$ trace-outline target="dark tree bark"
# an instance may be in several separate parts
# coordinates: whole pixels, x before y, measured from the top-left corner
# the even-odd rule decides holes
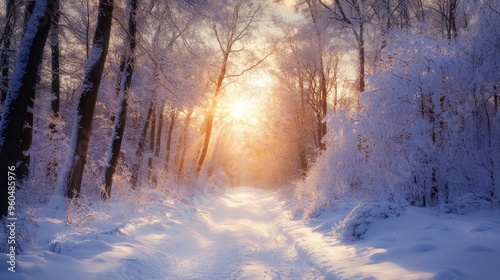
[[[52,116],[55,120],[59,117],[60,97],[60,67],[59,62],[60,58],[59,37],[59,25],[60,11],[59,9],[54,12],[51,24],[51,42],[50,46],[51,50],[51,80],[52,98],[51,102]],[[52,133],[56,132],[56,127],[54,123],[50,123],[49,127]]]
[[[185,156],[187,149],[187,142],[186,144],[188,129],[190,124],[191,118],[193,112],[193,108],[191,106],[188,111],[185,121],[181,137],[178,144],[178,149],[177,149],[180,154],[178,154],[178,162],[177,175],[179,178],[182,177],[183,169],[184,168]]]
[[[156,121],[156,109],[154,106],[153,109],[151,119],[151,123],[150,121],[151,127],[149,141],[149,149],[152,154],[154,152],[155,142]]]
[[[153,159],[155,143],[156,120],[156,110],[154,107],[153,110],[150,123],[151,125],[149,141],[149,149],[150,153],[148,160],[148,178],[151,182],[155,183],[155,179],[153,175],[152,169],[153,169]]]
[[[3,104],[7,95],[8,86],[9,86],[10,59],[14,55],[14,51],[11,47],[11,39],[17,18],[17,14],[14,0],[6,0],[6,24],[2,35],[3,47],[1,54],[0,62],[1,72],[2,77],[0,86],[1,98],[1,103]]]
[[[139,175],[142,159],[142,154],[144,150],[146,140],[147,130],[148,129],[154,107],[153,102],[151,102],[147,114],[143,128],[143,130],[141,134],[139,139],[138,148],[136,151],[136,161],[133,165],[132,168],[131,183],[133,190],[137,187]]]
[[[205,129],[205,136],[203,145],[196,171],[197,177],[200,173],[207,154],[214,120],[217,109],[218,103],[218,97],[220,93],[223,83],[226,77],[227,66],[231,45],[229,45],[228,49],[224,51],[223,59],[217,82],[215,91],[211,106],[205,119],[206,128]]]
[[[59,27],[60,11],[60,7],[57,7],[57,10],[55,10],[51,23],[50,39],[51,57],[51,81],[52,97],[51,104],[52,116],[49,125],[50,134],[49,135],[50,140],[52,140],[55,133],[57,133],[56,123],[55,121],[59,118],[60,96],[60,72],[59,59],[60,55],[59,40]],[[52,158],[47,167],[47,178],[52,178],[55,180],[57,177],[57,169],[58,163],[56,159]]]
[[[66,187],[66,196],[72,198],[80,193],[82,178],[88,150],[88,146],[92,130],[92,124],[98,91],[108,50],[112,19],[113,5],[113,0],[99,0],[97,24],[91,51],[84,74],[83,85],[78,104],[77,113],[73,130],[72,141],[75,145],[70,148],[67,160],[67,169],[63,176],[63,182]]]
[[[205,138],[200,156],[197,167],[196,172],[197,175],[199,175],[201,171],[204,162],[208,151],[208,146],[210,141],[214,118],[215,118],[216,110],[218,102],[215,98],[212,102],[212,103],[207,116],[205,120],[206,127],[205,132]]]
[[[28,110],[25,119],[25,123],[23,129],[22,136],[20,144],[21,147],[18,156],[18,166],[16,175],[18,180],[23,180],[27,178],[29,173],[30,158],[29,151],[32,143],[33,133],[34,115],[33,117],[34,102],[36,94],[36,85],[40,80],[39,70],[36,74],[36,81],[32,88],[30,89],[29,94],[30,98],[28,102]],[[26,32],[29,21],[35,7],[35,1],[31,0],[26,3],[24,17],[25,22],[24,25],[25,32]]]
[[[165,165],[165,170],[169,171],[169,163],[170,159],[171,149],[172,136],[174,128],[177,115],[177,113],[175,109],[174,109],[171,114],[170,117],[170,123],[167,136],[166,150]]]
[[[36,83],[37,72],[42,59],[43,48],[39,46],[44,46],[49,33],[50,25],[45,22],[51,19],[54,10],[58,3],[56,0],[39,0],[35,8],[35,12],[31,18],[27,30],[29,35],[24,37],[21,46],[20,54],[18,56],[12,82],[9,88],[4,108],[2,119],[0,126],[0,166],[0,184],[1,188],[0,193],[0,204],[1,214],[5,216],[8,214],[8,201],[9,191],[14,190],[13,185],[7,182],[14,182],[9,179],[8,172],[16,163],[17,156],[19,151],[19,145],[30,98],[29,93]]]
[[[127,56],[122,56],[120,63],[116,81],[116,96],[119,97],[121,89],[123,76],[123,71],[124,73],[127,62]],[[130,29],[129,32],[130,34]]]
[[[128,35],[128,48],[122,61],[125,61],[124,65],[124,69],[120,69],[123,74],[120,87],[120,100],[115,118],[114,130],[111,139],[111,143],[109,153],[108,160],[104,169],[105,188],[103,193],[101,195],[103,199],[108,199],[111,195],[112,181],[114,173],[115,173],[124,133],[127,118],[128,94],[131,84],[134,67],[134,55],[136,44],[135,35],[136,37],[136,19],[138,0],[130,0]]]
[[[161,145],[161,139],[163,124],[163,117],[164,113],[163,106],[161,106],[161,110],[159,113],[158,130],[157,128],[156,140],[155,157],[158,158],[159,156]]]

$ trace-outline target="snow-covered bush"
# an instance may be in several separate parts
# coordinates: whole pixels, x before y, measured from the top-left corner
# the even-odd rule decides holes
[[[476,194],[474,193],[470,193],[456,198],[452,203],[444,204],[439,206],[439,212],[445,214],[464,214],[476,210],[492,209],[499,206],[499,199],[493,199],[489,194],[485,193],[480,193]]]
[[[399,217],[404,210],[404,208],[398,204],[386,202],[381,202],[377,203],[361,203],[356,206],[334,230],[336,234],[337,234],[345,240],[352,240],[361,239],[367,232],[372,224],[379,220],[395,217]]]
[[[331,206],[336,199],[348,196],[390,201],[424,207],[449,203],[468,193],[486,193],[490,198],[500,194],[500,126],[500,110],[493,97],[498,95],[500,76],[499,35],[500,24],[492,9],[483,7],[478,9],[468,29],[458,38],[451,40],[436,38],[427,31],[425,25],[417,25],[412,29],[392,30],[391,41],[382,49],[380,67],[368,78],[367,89],[361,95],[362,110],[358,113],[339,112],[328,122],[327,149],[318,160],[301,186],[299,193],[307,195],[312,201],[311,210]]]

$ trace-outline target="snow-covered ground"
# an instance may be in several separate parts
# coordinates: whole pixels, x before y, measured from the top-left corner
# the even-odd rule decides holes
[[[226,189],[224,193],[198,196],[184,204],[161,195],[150,196],[150,203],[134,207],[116,202],[100,204],[89,212],[69,215],[75,226],[67,227],[61,219],[33,211],[31,224],[36,224],[37,233],[30,237],[31,244],[23,243],[23,255],[19,255],[16,274],[6,271],[6,254],[1,254],[2,269],[0,279],[391,279],[500,279],[500,210],[483,209],[460,214],[438,214],[438,210],[407,207],[389,210],[395,215],[386,215],[387,205],[362,207],[347,203],[336,206],[333,210],[307,222],[291,215],[285,200],[269,190],[239,187]],[[362,239],[349,239],[347,234],[355,224],[354,232],[360,233]]]

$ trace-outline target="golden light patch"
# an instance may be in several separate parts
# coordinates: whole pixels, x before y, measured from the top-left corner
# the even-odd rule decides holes
[[[229,107],[229,112],[232,118],[232,119],[239,120],[245,119],[251,112],[252,106],[250,101],[246,100],[235,100]]]

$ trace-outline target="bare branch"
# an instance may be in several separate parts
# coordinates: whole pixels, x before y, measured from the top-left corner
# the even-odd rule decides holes
[[[276,49],[275,49],[269,53],[259,60],[254,64],[240,72],[241,73],[236,74],[226,75],[226,78],[231,78],[238,77],[243,75],[247,72],[252,70],[257,67],[270,56],[274,53]]]

